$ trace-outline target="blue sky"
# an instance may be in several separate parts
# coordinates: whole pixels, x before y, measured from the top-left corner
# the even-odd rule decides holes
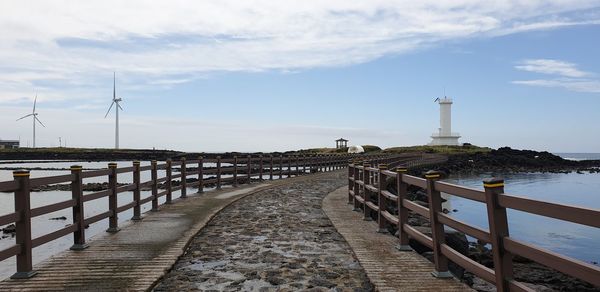
[[[59,136],[71,147],[111,147],[114,143],[114,116],[103,119],[111,100],[113,71],[117,71],[117,95],[123,98],[121,120],[121,148],[165,148],[194,151],[267,151],[329,146],[341,135],[354,144],[375,144],[384,147],[427,144],[438,125],[438,106],[432,100],[445,94],[453,98],[453,131],[462,133],[461,141],[489,147],[507,146],[559,152],[599,152],[600,146],[598,115],[600,108],[600,2],[596,1],[494,1],[414,2],[381,0],[377,1],[286,2],[263,1],[204,3],[180,1],[147,5],[132,1],[122,5],[108,2],[65,2],[47,7],[41,2],[26,5],[17,1],[3,1],[0,17],[0,139],[21,139],[24,145],[31,141],[31,122],[14,120],[30,112],[32,99],[37,91],[39,116],[48,128],[38,127],[37,146],[57,146]]]

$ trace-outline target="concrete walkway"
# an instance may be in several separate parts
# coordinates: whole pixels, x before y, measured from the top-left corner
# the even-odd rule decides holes
[[[92,239],[89,243],[90,247],[83,251],[64,251],[33,267],[38,273],[35,277],[23,280],[6,279],[0,283],[0,291],[145,291],[152,287],[173,265],[184,252],[190,239],[208,223],[210,219],[222,209],[242,197],[276,186],[327,174],[317,174],[312,176],[305,176],[260,184],[244,185],[238,188],[229,188],[198,195],[192,195],[185,199],[179,199],[170,205],[161,205],[160,212],[146,212],[141,222],[127,222],[117,234],[102,234]]]
[[[467,286],[454,279],[437,279],[430,274],[434,269],[433,264],[415,252],[398,251],[395,247],[398,239],[388,234],[377,233],[378,227],[376,222],[363,220],[362,213],[351,211],[351,205],[347,204],[348,196],[348,187],[342,187],[331,193],[323,201],[323,209],[338,231],[345,239],[351,247],[370,280],[378,291],[474,291]]]

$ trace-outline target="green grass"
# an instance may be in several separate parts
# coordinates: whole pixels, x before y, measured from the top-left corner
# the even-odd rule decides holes
[[[431,153],[448,154],[450,155],[455,154],[486,153],[490,152],[492,149],[488,147],[481,147],[472,145],[464,146],[433,146],[423,145],[421,146],[408,146],[387,148],[382,152],[391,153],[401,153],[418,152]]]

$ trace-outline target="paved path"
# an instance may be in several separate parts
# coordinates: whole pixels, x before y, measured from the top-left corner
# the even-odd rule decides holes
[[[335,226],[352,248],[371,281],[379,291],[474,291],[465,285],[454,279],[441,279],[435,278],[430,274],[434,269],[432,263],[415,252],[401,252],[396,249],[397,239],[389,234],[377,233],[378,227],[376,222],[363,220],[362,213],[351,211],[351,205],[347,204],[348,196],[348,187],[342,187],[329,194],[323,201],[323,209]]]
[[[219,213],[192,241],[189,248],[174,267],[156,287],[154,291],[296,291],[306,289],[310,291],[372,291],[373,288],[349,246],[335,229],[321,208],[321,201],[327,194],[345,184],[345,170],[318,176],[307,177],[307,179],[262,191],[246,197],[234,203]]]
[[[168,271],[185,250],[190,239],[219,211],[239,198],[270,187],[299,180],[303,180],[309,176],[295,178],[261,184],[246,185],[235,189],[231,188],[208,192],[202,195],[192,195],[185,199],[177,199],[173,205],[162,205],[160,212],[149,212],[144,214],[144,219],[140,222],[129,222],[116,234],[103,234],[93,238],[88,249],[81,251],[65,251],[33,267],[38,273],[35,277],[24,280],[16,280],[8,279],[0,282],[0,291],[144,291],[152,287],[155,282]],[[329,174],[316,174],[315,177]]]

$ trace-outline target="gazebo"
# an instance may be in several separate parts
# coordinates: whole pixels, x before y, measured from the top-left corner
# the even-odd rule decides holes
[[[347,147],[348,140],[344,139],[345,138],[341,138],[336,140],[335,139],[336,145],[336,149],[348,148]]]

